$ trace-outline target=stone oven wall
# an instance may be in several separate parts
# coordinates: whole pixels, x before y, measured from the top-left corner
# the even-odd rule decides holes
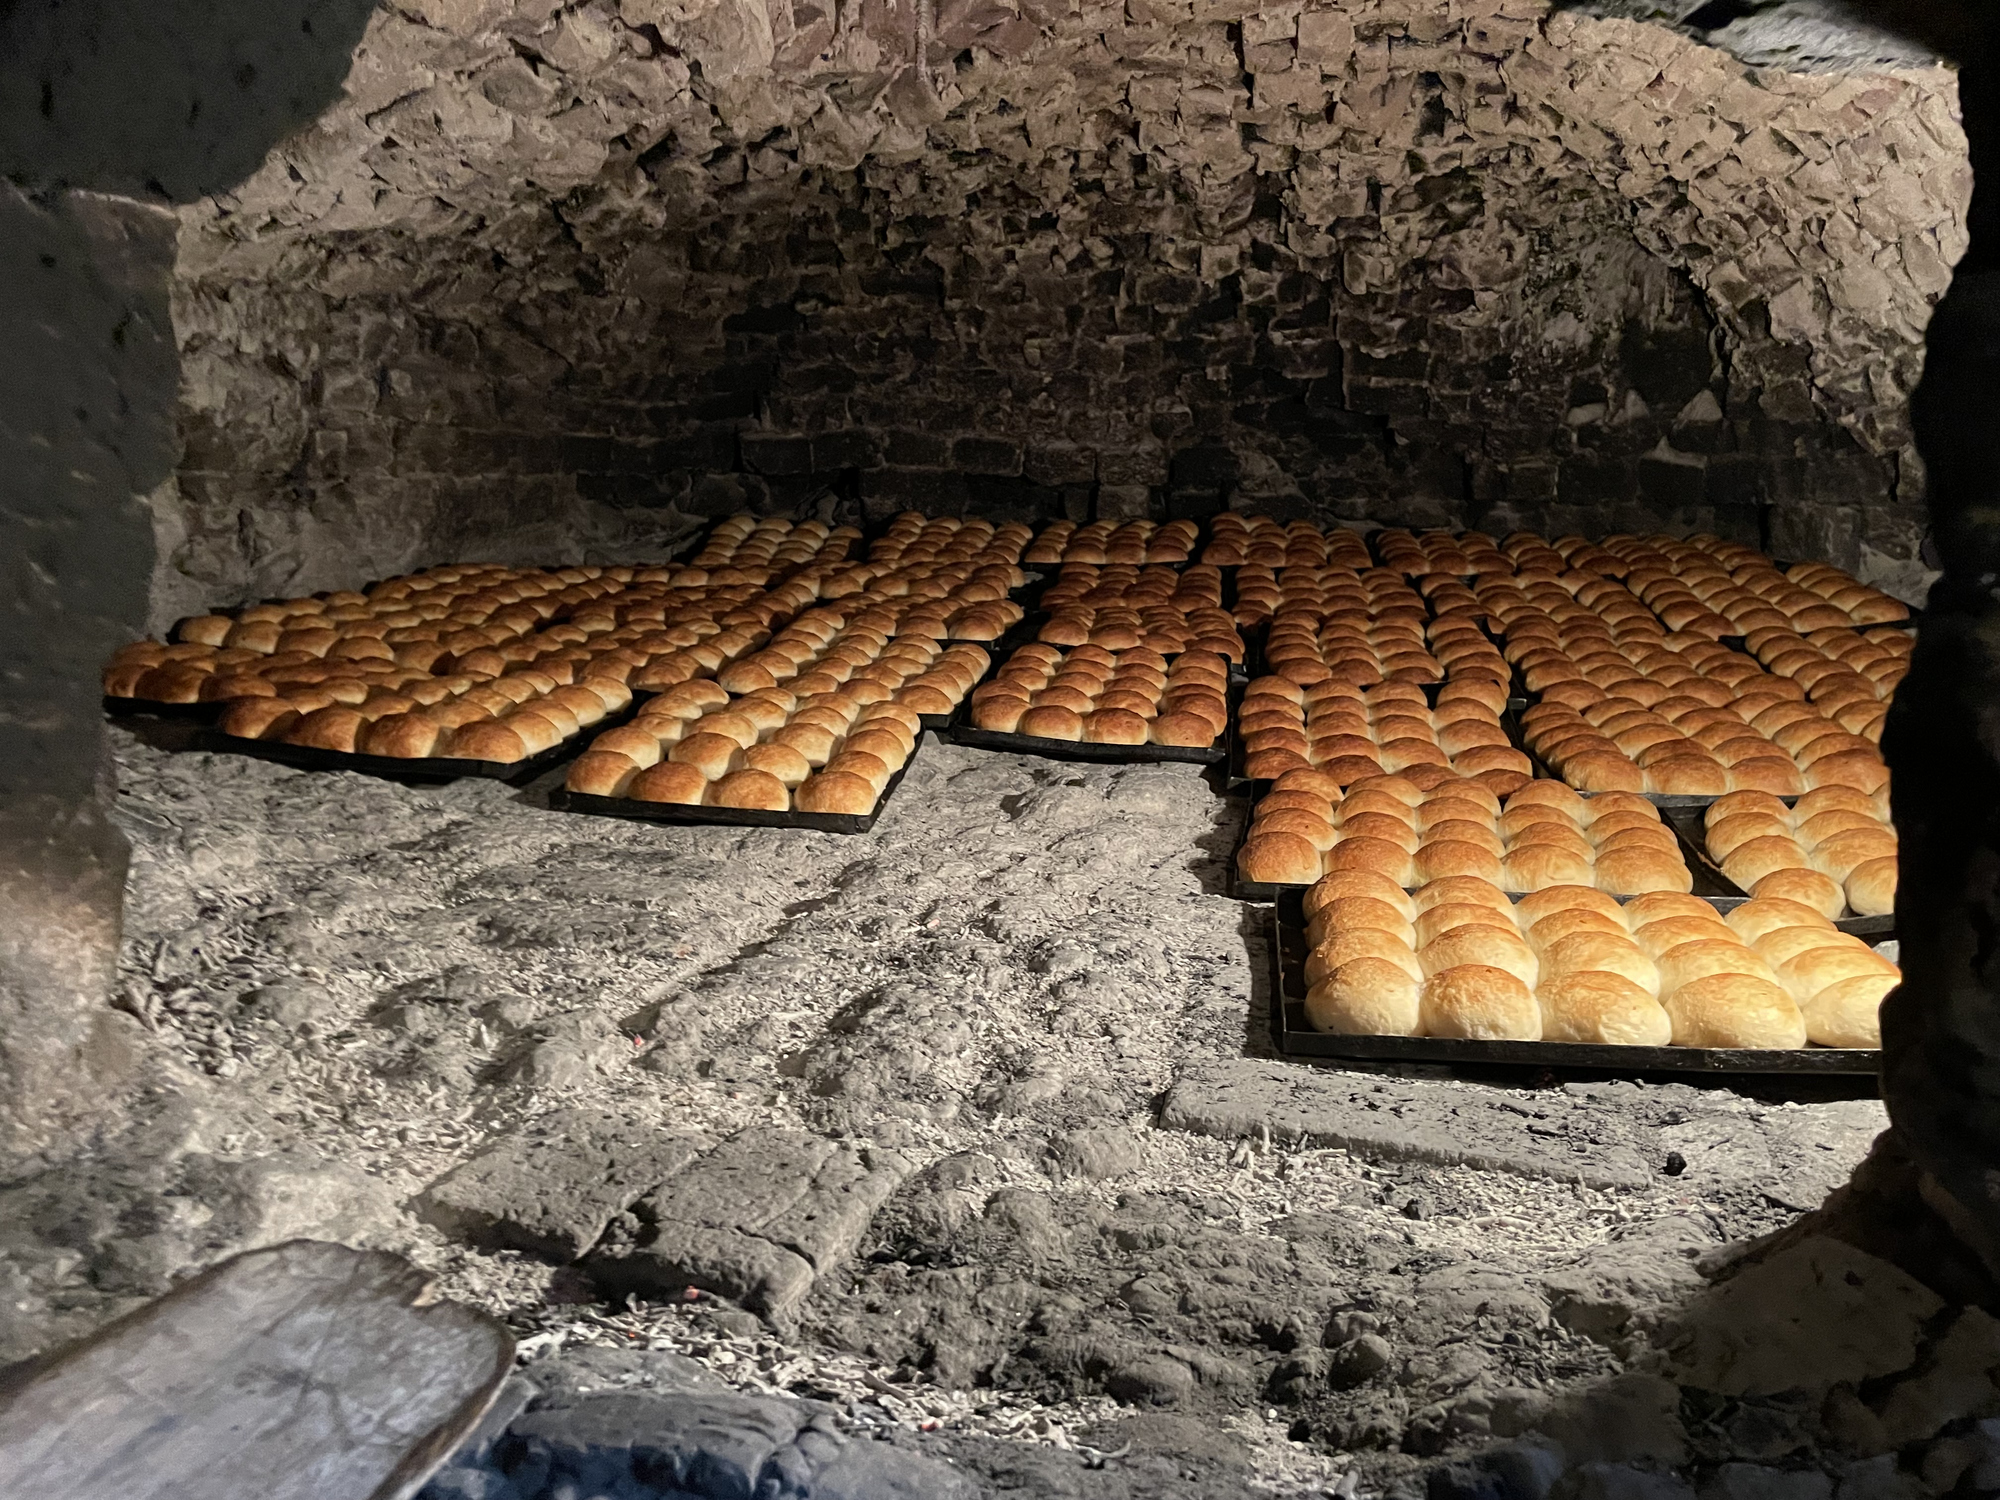
[[[1920,541],[1922,497],[1905,415],[1929,310],[1962,246],[1968,178],[1950,74],[1936,68],[1812,74],[1753,68],[1656,25],[1551,12],[1533,0],[1386,0],[1330,7],[1210,0],[908,2],[432,0],[375,15],[341,104],[237,191],[184,211],[176,317],[185,368],[183,468],[153,503],[163,544],[158,615],[458,554],[557,555],[672,542],[715,513],[741,508],[877,515],[908,506],[1017,514],[1186,513],[1230,503],[1322,518],[1560,529],[1713,529],[1792,553],[1885,567]]]

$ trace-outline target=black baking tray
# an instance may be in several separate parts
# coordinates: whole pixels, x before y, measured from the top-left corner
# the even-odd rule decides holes
[[[1228,746],[1222,739],[1208,748],[1147,745],[1119,745],[1068,741],[979,729],[971,725],[969,704],[955,716],[948,734],[952,742],[965,746],[1069,761],[1120,764],[1188,763],[1206,765],[1220,764],[1228,758]]]
[[[1314,1030],[1305,1017],[1304,964],[1307,948],[1301,896],[1294,887],[1270,912],[1271,1020],[1274,1043],[1283,1056],[1333,1064],[1401,1062],[1624,1074],[1783,1075],[1873,1075],[1879,1072],[1881,1054],[1876,1050],[1809,1047],[1783,1050],[1629,1046],[1551,1042],[1483,1042],[1458,1039],[1335,1035]]]
[[[1675,831],[1690,869],[1695,875],[1698,891],[1725,911],[1751,897],[1725,875],[1709,855],[1706,846],[1704,819],[1699,812],[1691,809],[1673,809],[1662,814]],[[1897,937],[1896,919],[1892,913],[1878,916],[1852,915],[1835,920],[1837,930],[1874,942],[1880,942]],[[1698,888],[1705,882],[1717,891],[1713,898]]]
[[[102,699],[103,712],[114,718],[144,717],[183,720],[194,723],[210,724],[218,720],[228,705],[227,701],[220,700],[191,703],[170,703],[152,700],[104,695]]]
[[[636,799],[575,793],[562,786],[549,793],[549,805],[554,811],[620,818],[681,826],[724,826],[799,829],[840,834],[861,834],[872,830],[915,758],[915,753],[892,775],[870,813],[856,815],[717,808],[700,805],[649,802]]]
[[[469,778],[493,779],[520,786],[580,753],[596,735],[630,721],[636,712],[636,704],[598,721],[554,747],[515,763],[443,757],[406,758],[343,752],[228,735],[217,729],[207,731],[190,748],[267,760],[305,770],[344,771],[407,782],[434,784]]]

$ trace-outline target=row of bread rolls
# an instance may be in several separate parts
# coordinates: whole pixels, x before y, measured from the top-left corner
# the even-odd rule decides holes
[[[231,736],[331,751],[408,759],[445,758],[516,764],[555,747],[631,703],[630,690],[606,677],[586,677],[568,685],[531,668],[484,681],[463,676],[442,678],[404,674],[368,684],[346,679],[316,687],[295,688],[279,696],[240,698],[227,707],[219,727]]]
[[[1716,796],[1735,791],[1765,791],[1777,796],[1794,796],[1818,786],[1847,786],[1872,794],[1885,786],[1889,775],[1877,747],[1807,704],[1782,695],[1767,683],[1721,692],[1712,679],[1696,679],[1647,705],[1625,695],[1619,684],[1607,689],[1576,682],[1561,683],[1520,716],[1527,747],[1580,790]]]
[[[1209,539],[1200,561],[1215,566],[1247,566],[1263,568],[1338,567],[1358,572],[1374,563],[1362,535],[1339,527],[1324,531],[1305,520],[1282,524],[1268,517],[1225,511],[1209,519]]]
[[[1435,528],[1418,532],[1403,528],[1384,528],[1372,533],[1370,540],[1382,564],[1410,577],[1429,575],[1468,577],[1487,574],[1512,574],[1516,567],[1492,537],[1478,532],[1457,533]]]
[[[1123,522],[1097,521],[1081,524],[1070,521],[1053,522],[1036,537],[1022,557],[1028,564],[1078,563],[1185,563],[1190,557],[1200,529],[1195,522],[1186,520],[1157,523],[1147,520],[1132,520]]]
[[[1801,631],[1827,626],[1862,626],[1907,619],[1907,607],[1826,564],[1800,564],[1787,573],[1756,549],[1707,536],[1685,538],[1610,538],[1603,544],[1626,564],[1626,584],[1659,609],[1670,603],[1682,622],[1670,628],[1690,629],[1697,608],[1709,615],[1700,622],[1699,633],[1742,634],[1758,626],[1786,624]]]
[[[1340,623],[1363,625],[1399,618],[1421,625],[1429,616],[1423,600],[1402,575],[1388,568],[1366,566],[1359,570],[1343,566],[1307,567],[1289,565],[1278,571],[1250,565],[1237,570],[1234,615],[1241,627],[1250,628],[1276,616],[1304,613],[1316,616],[1319,624]]]
[[[816,520],[798,521],[741,514],[724,519],[715,525],[690,561],[694,567],[787,568],[816,560],[831,561],[844,559],[862,536],[857,528],[847,525],[833,527]]]
[[[1387,681],[1431,683],[1443,680],[1443,667],[1427,648],[1422,625],[1400,617],[1375,621],[1366,625],[1338,622],[1316,627],[1314,613],[1300,611],[1274,615],[1266,634],[1264,657],[1270,673],[1304,686],[1330,680],[1361,686]]]
[[[1222,656],[1234,663],[1242,663],[1246,647],[1229,614],[1218,608],[1201,608],[1185,611],[1164,605],[1135,608],[1068,605],[1049,615],[1036,632],[1038,642],[1063,648],[1091,645],[1115,652],[1142,647],[1169,656],[1191,651]]]
[[[1586,800],[1553,780],[1529,781],[1503,802],[1475,780],[1454,777],[1420,789],[1403,776],[1382,776],[1357,782],[1337,801],[1294,772],[1258,802],[1237,865],[1246,880],[1303,885],[1337,869],[1364,870],[1413,889],[1446,878],[1472,876],[1513,894],[1557,886],[1586,885],[1616,896],[1689,891],[1693,881],[1674,835],[1644,798],[1616,795]]]
[[[919,714],[880,682],[858,681],[834,692],[799,695],[779,686],[732,697],[711,681],[683,684],[646,702],[631,723],[601,733],[567,771],[566,787],[574,793],[650,802],[762,811],[864,815],[873,811],[888,783],[912,755],[923,730]]]
[[[1493,794],[1504,796],[1529,777],[1530,763],[1510,742],[1498,716],[1505,701],[1505,687],[1489,678],[1456,680],[1439,688],[1434,708],[1422,689],[1407,683],[1385,682],[1366,689],[1333,679],[1303,687],[1283,677],[1267,676],[1248,683],[1237,718],[1244,751],[1243,774],[1255,781],[1275,780],[1293,770],[1312,768],[1344,786],[1386,772],[1400,772],[1427,765],[1448,767],[1463,776],[1484,778]]]
[[[1845,786],[1829,786],[1805,793],[1790,806],[1772,795],[1745,791],[1722,797],[1704,810],[1705,849],[1726,877],[1754,896],[1782,894],[1835,919],[1846,911],[1861,917],[1892,914],[1897,880],[1897,838],[1889,821],[1886,787],[1872,795]]]
[[[1915,639],[1909,631],[1892,626],[1879,626],[1866,631],[1830,628],[1804,635],[1775,628],[1755,631],[1745,638],[1745,646],[1772,673],[1799,682],[1812,702],[1849,729],[1879,742],[1888,702],[1907,673]]]
[[[1879,1046],[1878,1004],[1899,978],[1893,965],[1810,910],[1778,899],[1747,902],[1725,918],[1705,902],[1681,893],[1648,893],[1623,904],[1594,888],[1557,885],[1512,901],[1488,882],[1462,877],[1433,883],[1410,895],[1369,871],[1332,872],[1308,892],[1307,1018],[1317,1029],[1342,1034],[1425,1036],[1478,1040],[1765,1049]]]
[[[846,604],[811,609],[778,631],[763,647],[716,673],[716,679],[725,691],[741,694],[782,687],[794,695],[809,697],[838,690],[853,681],[879,681],[899,692],[908,689],[907,702],[923,714],[950,714],[991,663],[986,651],[969,643],[947,648],[929,634],[896,632],[893,613],[878,606],[849,611]]]
[[[1216,567],[1200,564],[1186,566],[1065,563],[1041,594],[1038,607],[1051,612],[1074,606],[1095,609],[1123,607],[1133,609],[1162,606],[1185,612],[1201,608],[1220,609],[1222,602],[1222,574]]]
[[[1658,641],[1668,633],[1651,611],[1619,582],[1573,569],[1550,577],[1538,574],[1480,579],[1468,592],[1473,596],[1470,605],[1461,597],[1435,597],[1432,604],[1439,617],[1455,614],[1484,616],[1495,634],[1505,637],[1520,626],[1550,627],[1557,631],[1581,628],[1607,640],[1624,641],[1638,636]]]
[[[971,723],[978,729],[1072,742],[1205,748],[1214,744],[1227,725],[1227,661],[1211,652],[1189,651],[1170,660],[1142,646],[1116,652],[1085,644],[1065,653],[1038,642],[1020,647],[993,677],[972,692]]]
[[[871,545],[868,555],[870,562],[904,565],[933,562],[939,563],[985,561],[1017,564],[1033,535],[1031,527],[1015,522],[998,525],[974,518],[930,517],[907,511],[895,516],[883,535]]]

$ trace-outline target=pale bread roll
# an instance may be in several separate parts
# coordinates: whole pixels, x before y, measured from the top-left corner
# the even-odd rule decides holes
[[[1401,966],[1382,958],[1360,957],[1346,962],[1308,989],[1304,1008],[1309,1022],[1318,1031],[1344,1035],[1416,1035],[1421,1019],[1418,979]]]
[[[1829,918],[1837,918],[1845,907],[1845,893],[1842,886],[1820,871],[1805,868],[1777,870],[1765,876],[1749,889],[1751,896],[1778,898],[1794,901],[1812,908]]]
[[[1778,981],[1797,999],[1812,997],[1833,984],[1870,975],[1897,976],[1896,966],[1858,942],[1852,945],[1831,945],[1796,954],[1776,966]]]
[[[1399,885],[1383,876],[1365,871],[1340,871],[1326,875],[1311,886],[1301,900],[1308,920],[1328,902],[1349,897],[1361,897],[1378,900],[1396,910],[1405,920],[1414,917],[1417,908],[1410,895]]]
[[[1815,913],[1809,913],[1809,919],[1799,924],[1769,929],[1752,941],[1751,946],[1774,967],[1802,953],[1828,947],[1855,946],[1866,952],[1867,946],[1858,939],[1837,931],[1830,922]]]
[[[1847,1048],[1880,1049],[1881,1039],[1879,1011],[1883,1001],[1900,981],[1899,973],[1859,975],[1825,987],[1800,1005],[1809,1041],[1822,1046]]]
[[[1687,914],[1664,917],[1648,922],[1633,922],[1632,933],[1642,950],[1657,961],[1669,950],[1684,943],[1702,941],[1738,940],[1716,912],[1711,908],[1703,915]]]
[[[1479,901],[1447,902],[1421,908],[1412,923],[1416,942],[1420,947],[1459,927],[1480,926],[1516,931],[1512,913]]]
[[[1859,916],[1893,915],[1899,868],[1897,855],[1892,854],[1863,860],[1848,874],[1844,887],[1848,906]]]
[[[1665,996],[1663,1003],[1673,1025],[1673,1045],[1711,1048],[1794,1049],[1807,1045],[1805,1021],[1796,1003],[1775,983],[1753,975],[1722,973],[1698,979]]]
[[[1653,961],[1628,935],[1580,930],[1559,939],[1539,951],[1540,976],[1544,982],[1551,977],[1591,971],[1616,975],[1632,984],[1650,997],[1656,997],[1662,989],[1662,973]]]
[[[1365,896],[1336,898],[1325,904],[1309,918],[1306,931],[1308,942],[1315,945],[1340,931],[1367,928],[1390,933],[1407,944],[1415,941],[1414,925],[1393,906],[1381,900]]]
[[[1764,958],[1724,929],[1723,936],[1678,943],[1655,958],[1660,974],[1662,993],[1671,994],[1694,982],[1719,974],[1747,975],[1779,983],[1779,975]]]
[[[1619,974],[1588,970],[1543,977],[1535,992],[1542,1015],[1542,1040],[1606,1045],[1665,1046],[1672,1042],[1673,1023],[1664,1007],[1644,988]]]
[[[1593,877],[1593,863],[1588,854],[1576,849],[1547,844],[1516,844],[1501,861],[1499,884],[1507,891],[1529,893],[1556,887],[1572,886],[1590,881]]]
[[[1597,911],[1579,907],[1572,907],[1552,912],[1525,930],[1531,946],[1540,954],[1574,933],[1601,933],[1630,941],[1630,932],[1621,918],[1607,916]]]
[[[1754,945],[1767,934],[1790,928],[1815,928],[1825,931],[1833,930],[1833,921],[1818,910],[1793,901],[1770,897],[1750,899],[1724,914],[1724,921],[1741,939]]]
[[[1308,985],[1316,985],[1339,968],[1358,959],[1369,958],[1381,960],[1402,969],[1414,981],[1421,981],[1424,973],[1422,965],[1410,945],[1392,933],[1376,929],[1360,928],[1334,934],[1310,950],[1305,961],[1305,975]]]
[[[1489,907],[1498,916],[1500,926],[1516,926],[1516,906],[1495,883],[1475,876],[1454,876],[1431,882],[1415,891],[1412,899],[1416,912],[1425,912],[1441,906],[1468,905]]]
[[[1476,963],[1463,963],[1431,973],[1420,991],[1420,1021],[1422,1035],[1485,1041],[1534,1041],[1542,1039],[1542,1013],[1527,982],[1506,968]]]
[[[1593,876],[1598,887],[1610,894],[1633,896],[1659,892],[1686,893],[1692,891],[1692,873],[1677,849],[1626,846],[1601,850],[1594,861]]]
[[[1464,925],[1455,927],[1424,944],[1418,949],[1418,958],[1428,976],[1434,976],[1455,968],[1468,965],[1502,970],[1513,976],[1524,987],[1531,987],[1538,977],[1539,963],[1525,940],[1517,931],[1484,925]]]
[[[1583,909],[1614,919],[1622,928],[1626,921],[1624,908],[1611,896],[1588,885],[1578,884],[1552,887],[1524,895],[1514,908],[1522,926],[1532,928],[1548,917],[1560,911]]]

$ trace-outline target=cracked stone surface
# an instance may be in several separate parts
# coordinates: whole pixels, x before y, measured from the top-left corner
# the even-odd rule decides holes
[[[455,554],[596,557],[666,545],[725,509],[1128,514],[1246,502],[1283,514],[1508,530],[1711,529],[1912,588],[1924,513],[1907,412],[1925,321],[1964,245],[1969,172],[1950,71],[1794,0],[1701,32],[1691,3],[1551,8],[1540,0],[1008,1],[830,7],[817,0],[425,0],[375,11],[339,103],[232,191],[181,210],[173,317],[183,368],[181,470],[152,500],[160,546],[156,621],[266,594],[336,586]]]

